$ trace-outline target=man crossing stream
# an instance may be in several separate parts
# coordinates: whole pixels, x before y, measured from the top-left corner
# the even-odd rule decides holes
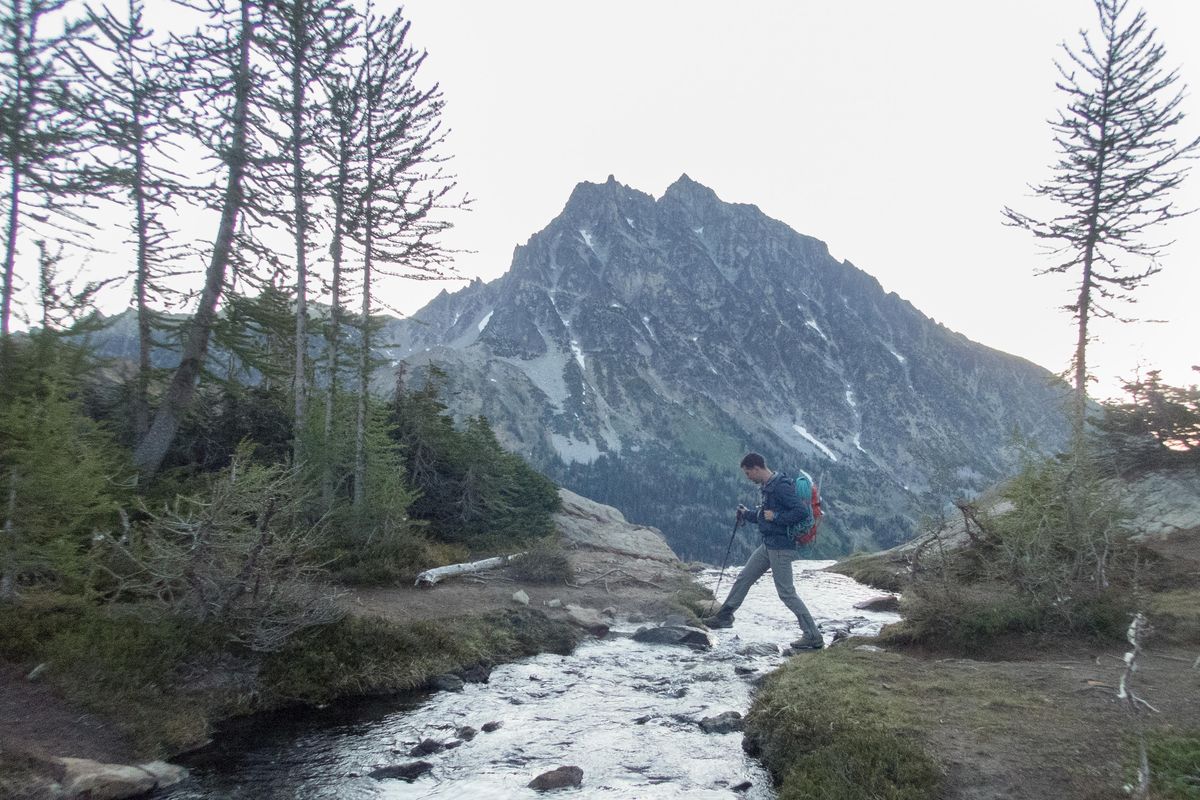
[[[782,472],[775,472],[768,468],[762,455],[752,452],[742,458],[740,465],[745,476],[760,487],[760,503],[754,510],[738,505],[738,521],[757,523],[763,543],[752,552],[720,609],[704,621],[709,628],[728,628],[733,626],[735,612],[745,599],[750,587],[770,569],[779,598],[795,614],[803,635],[791,646],[798,650],[818,650],[825,646],[819,629],[794,587],[792,565],[798,554],[792,528],[806,522],[811,523],[811,510],[796,492],[794,480]]]

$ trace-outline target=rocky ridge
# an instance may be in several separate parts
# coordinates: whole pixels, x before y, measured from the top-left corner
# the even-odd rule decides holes
[[[826,553],[893,545],[911,535],[918,517],[957,495],[976,493],[1008,472],[1015,462],[1014,431],[1051,449],[1063,442],[1067,428],[1058,408],[1062,389],[1047,370],[973,342],[930,319],[853,264],[833,258],[823,241],[798,233],[751,206],[723,202],[711,190],[683,176],[658,199],[609,179],[605,184],[579,183],[559,216],[515,251],[510,271],[499,279],[440,295],[412,318],[389,326],[393,358],[415,382],[434,365],[444,370],[449,405],[458,417],[486,414],[503,442],[564,485],[618,507],[634,519],[657,526],[683,557],[720,557],[727,512],[748,491],[735,466],[746,449],[763,451],[774,464],[792,472],[799,465],[826,479],[829,516],[821,546]]]

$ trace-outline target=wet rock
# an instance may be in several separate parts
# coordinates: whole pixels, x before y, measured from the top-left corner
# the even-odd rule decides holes
[[[86,759],[57,758],[57,762],[63,773],[59,782],[66,798],[85,797],[91,800],[116,800],[138,796],[159,788],[170,786],[180,782],[188,775],[184,768],[158,761],[135,766],[102,763]]]
[[[777,656],[780,652],[778,645],[771,643],[753,643],[744,646],[737,650],[738,655],[747,656]]]
[[[541,791],[545,791],[563,788],[578,788],[582,785],[583,772],[581,768],[574,766],[566,766],[541,774],[528,784],[528,787]]]
[[[568,614],[568,619],[574,624],[582,628],[598,638],[602,638],[609,632],[609,626],[600,613],[594,609],[573,605],[567,605],[566,610]]]
[[[371,777],[377,779],[400,779],[411,783],[422,775],[431,771],[433,767],[431,763],[424,761],[416,761],[407,763],[379,768],[367,773]]]
[[[753,783],[747,780],[740,783],[732,787],[732,791],[739,793],[744,793],[753,787]]]
[[[610,606],[602,609],[601,614],[607,617],[611,618],[615,618],[618,614],[616,607]]]
[[[751,675],[756,673],[757,671],[755,668],[742,665],[738,665],[734,667],[735,674],[740,675]]]
[[[484,684],[488,683],[490,679],[491,667],[483,664],[478,664],[462,671],[459,675],[464,682]]]
[[[682,614],[672,614],[664,618],[660,626],[685,627],[689,625],[689,618]]]
[[[441,691],[445,691],[458,692],[463,690],[464,682],[462,678],[452,674],[444,674],[433,677],[430,682],[430,686],[435,689]]]
[[[713,643],[708,632],[702,629],[683,626],[662,626],[654,628],[643,628],[633,635],[633,639],[640,642],[687,646],[697,649],[712,649]]]
[[[416,745],[409,753],[410,756],[417,757],[436,753],[444,749],[444,745],[440,742],[430,738],[426,738]]]
[[[721,734],[742,731],[744,727],[744,723],[741,713],[734,711],[727,711],[715,716],[702,719],[699,723],[701,729],[710,734]]]
[[[455,735],[458,738],[465,741],[470,741],[474,739],[478,732],[476,729],[470,726],[462,726],[456,730]]]
[[[460,739],[455,739],[450,741],[449,741],[444,744],[444,749],[447,750],[455,749],[463,745],[464,741]]]
[[[503,722],[499,721],[493,721],[484,724],[481,729],[486,733],[490,733],[499,729],[503,726]]]
[[[853,604],[855,609],[879,612],[899,612],[899,598],[894,595],[881,595]]]
[[[514,601],[523,605],[529,605],[530,599],[527,593],[523,590],[519,590],[511,596]]]
[[[634,723],[640,725],[644,725],[649,721],[654,718],[653,715],[645,715],[634,719]]]

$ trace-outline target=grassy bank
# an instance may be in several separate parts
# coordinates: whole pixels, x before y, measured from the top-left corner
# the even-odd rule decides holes
[[[70,701],[113,720],[144,757],[163,756],[202,743],[216,720],[293,704],[327,702],[341,697],[406,691],[424,686],[433,676],[481,664],[492,665],[543,652],[569,652],[578,640],[578,630],[531,610],[507,611],[402,625],[385,620],[352,617],[296,635],[277,653],[256,653],[229,645],[220,632],[176,619],[146,620],[135,610],[93,606],[77,600],[43,594],[17,606],[0,606],[0,658],[29,667],[46,663],[44,678]]]
[[[794,659],[770,676],[758,694],[747,718],[746,746],[766,763],[780,788],[780,800],[857,800],[868,797],[884,800],[923,800],[938,797],[941,774],[914,724],[919,718],[912,696],[892,691],[884,679],[895,658],[838,648]]]

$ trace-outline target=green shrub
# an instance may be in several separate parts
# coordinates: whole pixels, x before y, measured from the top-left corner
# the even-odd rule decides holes
[[[1013,505],[1011,511],[981,522],[982,527],[970,545],[940,553],[938,559],[915,571],[902,600],[903,623],[888,630],[884,637],[894,643],[909,643],[976,653],[988,652],[1004,638],[1066,634],[1117,640],[1123,636],[1131,613],[1135,559],[1122,523],[1124,515],[1110,484],[1102,480],[1098,468],[1084,458],[1027,458],[1022,471],[1006,486],[1003,494]]]
[[[534,583],[551,584],[564,584],[570,580],[574,574],[566,552],[559,541],[553,537],[547,537],[536,542],[527,548],[522,556],[511,563],[509,570],[512,576],[518,580]]]

